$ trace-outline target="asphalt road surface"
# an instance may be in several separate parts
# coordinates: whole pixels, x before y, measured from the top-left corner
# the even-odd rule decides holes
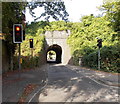
[[[118,90],[119,89],[108,86],[102,85],[104,84],[97,83],[97,81],[93,80],[86,75],[85,76],[84,72],[77,71],[64,66],[64,65],[57,64],[53,64],[49,66],[48,73],[48,82],[46,86],[43,90],[38,93],[37,94],[31,101],[32,102],[118,102]]]

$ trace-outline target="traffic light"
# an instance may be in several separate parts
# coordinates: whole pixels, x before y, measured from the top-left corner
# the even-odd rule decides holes
[[[23,39],[23,35],[22,24],[14,24],[13,27],[13,42],[16,43],[22,43]]]
[[[23,40],[25,40],[25,30],[23,30]]]
[[[98,39],[97,42],[98,42],[97,46],[100,48],[102,47],[102,39]]]
[[[29,39],[30,44],[30,48],[33,48],[33,39]]]

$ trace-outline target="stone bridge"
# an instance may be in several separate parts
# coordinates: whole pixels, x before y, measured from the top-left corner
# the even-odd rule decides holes
[[[67,43],[67,39],[70,34],[70,30],[64,31],[66,30],[62,31],[46,31],[45,33],[46,45],[45,46],[46,56],[47,58],[47,53],[52,50],[53,51],[56,53],[56,63],[68,64],[70,62],[71,56],[70,48],[68,44]]]

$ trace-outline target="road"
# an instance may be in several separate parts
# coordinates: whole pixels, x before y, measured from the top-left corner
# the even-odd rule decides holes
[[[48,81],[47,85],[43,90],[38,93],[37,94],[31,101],[32,102],[118,102],[118,90],[117,88],[109,87],[111,86],[106,86],[100,83],[97,83],[97,81],[93,80],[86,75],[82,72],[71,69],[63,65],[61,65],[53,64],[49,66],[48,73]]]

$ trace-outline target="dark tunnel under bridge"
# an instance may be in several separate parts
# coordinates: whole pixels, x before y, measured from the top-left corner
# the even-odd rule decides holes
[[[58,44],[54,44],[50,46],[49,46],[46,53],[47,57],[46,55],[47,59],[47,63],[61,63],[62,61],[62,50],[61,46],[57,45]],[[51,56],[51,60],[48,60],[48,56],[50,56],[47,54],[51,54],[48,52],[52,51],[56,53],[54,55],[56,56],[54,60],[53,61]]]

